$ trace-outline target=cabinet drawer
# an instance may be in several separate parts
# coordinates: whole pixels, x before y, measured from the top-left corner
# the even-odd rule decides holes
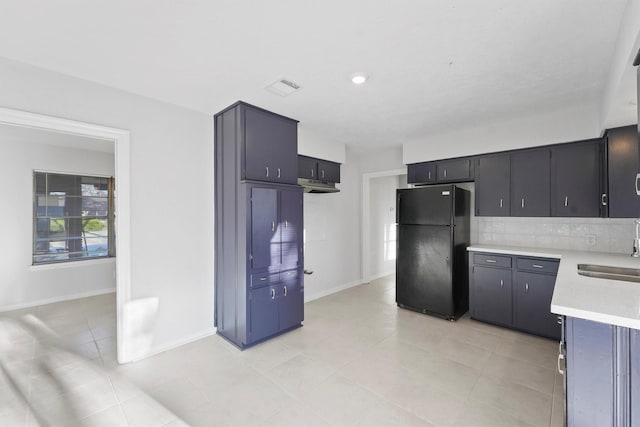
[[[512,264],[512,261],[510,256],[497,255],[489,253],[474,253],[473,258],[474,264],[479,265],[493,266],[496,267],[511,268]]]
[[[292,270],[282,271],[280,273],[280,278],[283,283],[285,282],[290,283],[294,281],[297,281],[300,275],[300,273],[299,269],[294,269],[296,270]]]
[[[278,283],[280,279],[279,277],[279,273],[273,273],[266,272],[262,273],[250,274],[250,284],[251,288],[256,288],[261,287],[267,285]]]
[[[556,274],[558,270],[559,261],[555,260],[545,259],[530,258],[518,257],[516,262],[517,264],[517,269],[523,271],[529,271],[539,273]]]

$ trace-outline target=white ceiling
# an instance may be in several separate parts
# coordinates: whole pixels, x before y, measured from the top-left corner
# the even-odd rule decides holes
[[[117,0],[103,1],[71,0],[21,0],[3,8],[0,17],[0,56],[13,59],[211,114],[240,99],[300,120],[302,126],[358,150],[393,145],[456,127],[474,126],[507,118],[601,102],[611,60],[627,0],[398,0],[394,1],[338,0],[308,1],[278,0],[248,2],[227,0]],[[268,92],[263,88],[282,76],[294,81],[304,88],[284,99]],[[360,70],[372,76],[366,84],[358,88],[349,81],[350,74]]]

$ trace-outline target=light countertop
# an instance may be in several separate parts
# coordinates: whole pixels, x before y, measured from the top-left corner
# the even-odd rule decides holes
[[[582,276],[577,273],[577,265],[581,263],[632,268],[640,268],[640,259],[623,254],[615,254],[592,252],[583,252],[566,250],[478,244],[468,247],[467,251],[497,253],[526,256],[560,259],[560,262],[551,303],[551,312],[558,314],[626,327],[640,329],[640,283],[604,279]]]

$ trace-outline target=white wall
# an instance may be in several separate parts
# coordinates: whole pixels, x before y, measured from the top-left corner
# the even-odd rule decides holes
[[[0,180],[0,193],[3,199],[2,218],[0,222],[0,251],[3,255],[0,259],[0,311],[9,310],[77,297],[115,291],[115,259],[77,262],[70,264],[32,266],[33,218],[33,170],[42,170],[66,173],[110,176],[114,176],[114,154],[66,148],[23,141],[19,139],[2,136],[0,140],[0,169],[2,176]]]
[[[213,332],[214,309],[213,266],[213,119],[207,115],[145,98],[89,82],[0,58],[0,99],[4,107],[129,130],[131,134],[131,298],[157,297],[159,301],[152,353]]]
[[[405,164],[508,150],[588,139],[601,136],[600,120],[598,108],[586,107],[544,112],[536,116],[499,121],[478,127],[460,129],[448,133],[430,136],[419,140],[406,142],[403,146],[403,160]]]
[[[304,123],[299,123],[298,128],[298,153],[302,155],[323,159],[343,164],[346,160],[346,149],[344,144],[339,143],[327,140],[305,126]]]

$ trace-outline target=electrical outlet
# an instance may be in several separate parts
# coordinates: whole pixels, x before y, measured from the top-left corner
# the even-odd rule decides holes
[[[591,234],[587,234],[589,235],[586,235],[586,244],[589,246],[595,246],[597,242],[596,235]]]

